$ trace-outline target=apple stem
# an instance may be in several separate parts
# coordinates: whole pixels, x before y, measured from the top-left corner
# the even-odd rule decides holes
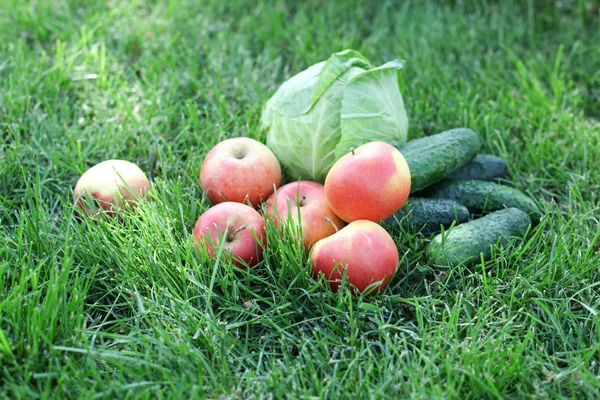
[[[299,203],[301,207],[305,205],[306,197],[307,196],[302,196],[301,199],[300,203]]]
[[[351,147],[350,150],[353,156],[354,155],[355,155],[354,147]]]
[[[235,230],[232,234],[227,237],[227,239],[229,242],[233,241],[233,240],[238,233],[246,229],[247,227],[246,225],[242,225],[242,226]]]
[[[325,221],[330,223],[334,226],[336,233],[340,231],[339,230],[335,223],[333,223],[333,222],[329,217],[325,217]]]
[[[240,148],[237,156],[238,159],[242,159],[244,155],[244,149],[242,148]]]

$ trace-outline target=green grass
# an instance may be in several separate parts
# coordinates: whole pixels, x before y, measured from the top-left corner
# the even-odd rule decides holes
[[[600,46],[599,10],[594,1],[474,2],[380,2],[374,7],[349,2],[215,1],[32,1],[0,0],[0,141],[0,398],[9,398],[413,398],[598,398],[600,394]],[[286,78],[344,48],[356,48],[377,65],[397,57],[406,59],[405,94],[412,138],[466,125],[483,136],[484,150],[507,159],[510,183],[532,195],[546,214],[525,240],[495,251],[493,260],[469,269],[429,266],[423,252],[429,238],[392,230],[401,254],[399,272],[382,295],[353,298],[346,289],[334,295],[309,276],[310,265],[299,244],[269,228],[266,259],[252,272],[236,273],[228,263],[209,261],[191,247],[190,234],[197,217],[209,206],[196,179],[205,153],[223,138],[242,136],[264,139],[258,125],[262,105]],[[135,161],[153,180],[153,200],[118,220],[77,221],[72,204],[72,188],[85,169],[109,157]]]

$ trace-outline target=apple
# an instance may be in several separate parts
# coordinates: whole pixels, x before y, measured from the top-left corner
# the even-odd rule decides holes
[[[229,201],[243,203],[256,207],[266,200],[276,187],[280,185],[282,172],[278,160],[267,146],[251,138],[240,137],[225,140],[214,146],[207,154],[201,167],[199,178],[200,184],[213,204]]]
[[[404,205],[409,195],[411,186],[411,177],[408,165],[401,153],[393,146],[384,142],[377,141],[367,143],[351,151],[336,161],[328,173],[324,185],[326,198],[332,210],[343,220],[347,222],[364,219],[377,222],[388,218]]]
[[[289,217],[296,225],[300,221],[304,246],[307,252],[318,241],[335,233],[344,226],[344,222],[331,210],[325,198],[323,185],[315,182],[307,181],[290,182],[276,190],[269,198],[266,203],[266,212],[273,220],[276,226],[280,227]]]
[[[395,242],[386,230],[375,222],[364,220],[357,220],[350,223],[338,232],[317,242],[312,251],[311,256],[313,274],[316,278],[320,274],[324,274],[332,290],[336,293],[339,288],[344,271],[347,275],[347,279],[358,291],[363,292],[372,285],[377,286],[374,291],[378,292],[385,288],[397,270],[399,255]]]
[[[193,235],[200,245],[205,246],[209,256],[216,257],[222,242],[224,257],[232,257],[234,265],[245,270],[246,266],[252,267],[262,260],[262,252],[266,241],[265,222],[262,216],[253,208],[245,204],[234,202],[224,202],[211,207],[201,215],[194,226]]]
[[[133,205],[147,193],[150,187],[150,182],[142,170],[135,164],[128,161],[114,159],[101,162],[87,170],[79,179],[74,189],[75,202],[86,215],[91,216],[97,215],[102,213],[112,215],[116,208],[121,208],[126,205]],[[93,209],[85,199],[88,195],[97,200],[98,209]]]

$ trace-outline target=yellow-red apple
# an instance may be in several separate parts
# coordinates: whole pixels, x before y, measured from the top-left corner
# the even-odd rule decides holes
[[[144,173],[136,164],[123,160],[107,160],[95,165],[86,171],[79,179],[74,189],[75,203],[89,216],[104,214],[112,215],[116,208],[134,204],[147,193],[150,187],[150,182]],[[97,200],[98,208],[93,209],[85,199],[88,195]]]
[[[411,181],[410,171],[407,162],[399,151],[388,143],[375,141],[367,143],[351,151],[339,159],[332,167],[327,176],[324,184],[326,198],[333,211],[343,220],[347,222],[363,219],[377,222],[388,218],[404,205],[410,193]]]
[[[304,246],[307,252],[318,241],[333,234],[344,226],[344,222],[331,210],[325,198],[323,185],[315,182],[307,181],[299,181],[286,184],[275,191],[267,201],[266,213],[272,217],[276,226],[281,226],[283,222],[289,219],[295,223],[300,224]]]
[[[234,202],[224,202],[211,207],[200,216],[195,225],[193,233],[195,238],[199,244],[205,247],[210,257],[217,257],[219,246],[223,246],[223,255],[226,259],[231,257],[234,264],[240,268],[252,267],[262,260],[263,248],[266,241],[265,222],[262,216],[253,208],[245,204]]]
[[[378,292],[385,288],[397,270],[399,255],[395,242],[386,230],[376,223],[366,220],[358,220],[350,223],[338,232],[317,242],[312,251],[311,255],[313,276],[317,277],[320,273],[324,274],[329,283],[332,290],[338,291],[344,271],[347,275],[347,281],[354,286],[356,290],[363,292],[368,288],[375,286],[374,292]]]
[[[225,140],[214,146],[207,154],[201,167],[199,178],[201,186],[213,204],[229,201],[248,204],[256,207],[265,201],[268,197],[281,182],[281,167],[276,157],[267,146],[251,138],[240,137]]]

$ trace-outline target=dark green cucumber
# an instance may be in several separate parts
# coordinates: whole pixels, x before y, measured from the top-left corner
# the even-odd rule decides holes
[[[464,128],[457,128],[433,135],[413,140],[400,147],[399,150],[407,161],[411,174],[411,193],[421,190],[440,181],[453,171],[463,166],[473,159],[480,150],[481,144],[479,137],[474,131]]]
[[[457,180],[479,180],[492,181],[506,177],[507,173],[507,166],[505,161],[499,157],[487,154],[478,154],[476,157],[464,166],[449,174],[447,178]]]
[[[497,183],[478,180],[445,180],[427,189],[423,194],[427,197],[451,199],[457,201],[467,207],[471,213],[484,213],[499,210],[508,207],[515,207],[527,212],[534,221],[538,223],[541,216],[539,208],[534,201],[518,189]]]
[[[405,205],[393,215],[384,221],[383,223],[387,225],[399,224],[408,231],[413,233],[420,232],[427,235],[441,231],[440,225],[446,228],[451,226],[453,222],[460,223],[467,221],[469,218],[469,212],[466,207],[453,200],[447,199],[441,199],[410,197]]]
[[[447,233],[439,234],[433,238],[426,250],[426,254],[431,264],[452,266],[463,265],[471,265],[479,262],[482,254],[485,259],[489,259],[491,254],[491,248],[496,244],[506,245],[511,239],[516,237],[523,238],[532,221],[527,213],[517,208],[509,208],[494,212],[485,216],[451,228]]]

